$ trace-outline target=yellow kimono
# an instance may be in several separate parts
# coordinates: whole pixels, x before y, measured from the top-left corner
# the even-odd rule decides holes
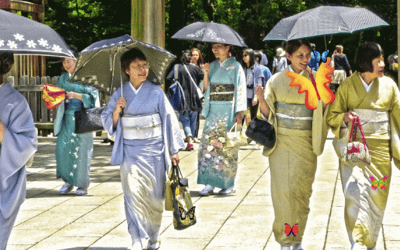
[[[322,101],[315,111],[308,110],[305,106],[305,93],[298,94],[298,87],[288,87],[291,79],[284,75],[290,70],[287,67],[285,70],[275,75],[268,81],[265,92],[265,98],[270,110],[269,122],[274,125],[277,140],[273,149],[264,149],[263,156],[269,156],[269,163],[271,171],[271,190],[275,216],[273,229],[276,241],[283,246],[292,246],[296,244],[301,243],[306,225],[309,212],[309,202],[312,192],[312,186],[314,179],[317,166],[317,156],[322,153],[328,130],[324,117]],[[299,225],[297,235],[285,233],[286,222],[292,229],[295,224]],[[300,74],[309,79],[310,78],[307,72],[304,71]],[[258,118],[263,119],[259,109],[258,114]],[[310,67],[306,69],[310,72]]]
[[[352,76],[347,78],[339,87],[334,101],[327,109],[327,121],[337,138],[343,137],[344,125],[343,120],[345,113],[351,110],[359,115],[371,157],[371,165],[367,166],[359,164],[361,166],[348,165],[340,162],[341,179],[345,200],[345,222],[349,238],[352,243],[356,242],[371,248],[375,247],[382,221],[388,197],[391,179],[391,160],[393,156],[395,164],[399,166],[400,153],[399,148],[399,130],[400,114],[399,91],[394,81],[387,77],[382,77],[373,81],[370,91],[367,94],[359,75],[356,71]],[[388,176],[385,189],[378,188],[374,191],[370,177],[380,181],[384,176]],[[360,132],[356,139],[361,141]],[[386,119],[381,118],[386,116]]]

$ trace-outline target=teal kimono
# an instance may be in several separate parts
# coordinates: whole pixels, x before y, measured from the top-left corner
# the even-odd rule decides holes
[[[78,99],[73,99],[67,100],[61,104],[57,112],[57,116],[54,125],[55,136],[57,135],[55,155],[56,155],[57,171],[57,178],[61,178],[66,182],[72,185],[86,189],[89,185],[90,181],[89,174],[91,161],[93,150],[93,133],[75,134],[75,111],[80,111],[83,107],[89,109],[95,107],[95,103],[98,97],[98,93],[96,89],[92,87],[84,85],[81,83],[69,82],[69,72],[60,77],[58,84],[58,87],[65,89],[66,92],[75,92],[82,95],[82,101]]]
[[[205,94],[205,104],[203,110],[203,114],[206,118],[202,139],[199,152],[198,173],[198,184],[209,185],[223,189],[226,189],[234,186],[234,180],[237,172],[238,148],[230,145],[227,140],[227,132],[231,129],[234,124],[234,117],[237,112],[243,112],[247,110],[247,103],[245,74],[240,64],[236,61],[234,57],[230,57],[222,63],[215,61],[210,65],[210,72],[209,87]]]

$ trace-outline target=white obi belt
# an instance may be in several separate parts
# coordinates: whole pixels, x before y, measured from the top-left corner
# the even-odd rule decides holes
[[[149,115],[127,116],[122,116],[121,120],[123,131],[123,138],[128,140],[143,139],[147,139],[162,136],[162,122],[159,113]]]
[[[360,118],[360,119],[364,134],[368,135],[371,134],[385,134],[390,132],[390,117],[388,112],[369,109],[353,109],[355,110],[350,110],[356,113]]]

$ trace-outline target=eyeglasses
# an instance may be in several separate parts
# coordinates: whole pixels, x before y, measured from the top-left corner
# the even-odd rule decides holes
[[[148,70],[149,68],[149,64],[147,63],[144,64],[135,66],[131,65],[133,66],[130,67],[136,70],[145,69],[143,70]]]

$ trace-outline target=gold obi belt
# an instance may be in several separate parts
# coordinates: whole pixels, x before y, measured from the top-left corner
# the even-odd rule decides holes
[[[234,99],[234,92],[235,88],[234,84],[223,84],[211,83],[210,96],[210,101],[233,101]]]
[[[123,138],[128,140],[141,139],[147,139],[157,137],[162,135],[162,122],[159,113],[149,115],[129,116],[122,116],[121,120],[123,131]]]
[[[282,128],[302,130],[311,130],[312,128],[313,111],[308,109],[304,104],[290,104],[282,102],[275,102],[275,106],[277,121],[277,126]]]
[[[363,131],[366,136],[368,135],[377,134],[389,134],[390,130],[390,117],[389,112],[385,111],[381,111],[369,109],[353,109],[355,110],[350,110],[356,113],[360,118]]]

